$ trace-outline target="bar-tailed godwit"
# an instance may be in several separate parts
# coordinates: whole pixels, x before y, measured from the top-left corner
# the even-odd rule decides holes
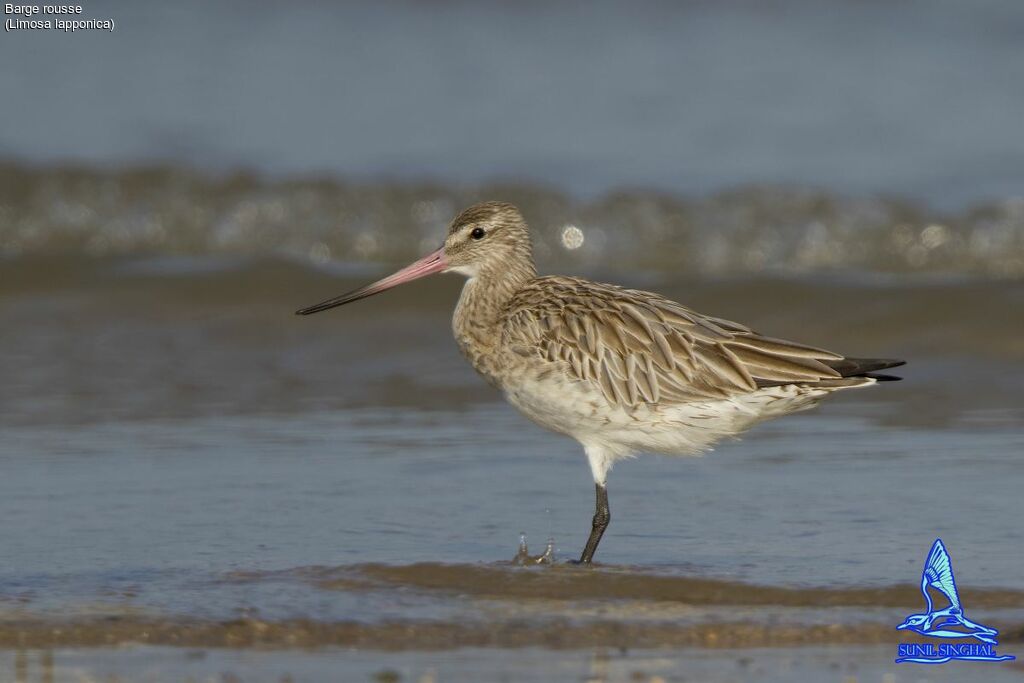
[[[833,392],[895,378],[873,373],[902,364],[899,360],[851,358],[814,347],[764,336],[740,324],[700,314],[657,294],[563,276],[537,276],[527,224],[514,205],[487,201],[464,210],[452,221],[443,247],[384,279],[296,312],[304,316],[349,303],[436,272],[456,272],[468,277],[453,316],[454,335],[461,350],[478,373],[503,392],[509,402],[537,424],[577,439],[586,453],[596,486],[596,511],[580,563],[590,563],[610,519],[606,480],[614,462],[644,451],[691,456],[764,420],[807,409]]]

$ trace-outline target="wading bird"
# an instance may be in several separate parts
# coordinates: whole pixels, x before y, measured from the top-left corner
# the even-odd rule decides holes
[[[903,364],[898,360],[848,358],[822,349],[764,336],[740,324],[700,314],[657,294],[563,276],[537,276],[527,225],[517,208],[507,203],[485,202],[463,210],[451,223],[443,247],[394,274],[362,288],[296,312],[303,316],[359,300],[433,273],[454,272],[467,276],[453,319],[454,336],[464,356],[487,381],[501,390],[511,404],[539,425],[577,439],[586,453],[596,486],[596,512],[580,562],[589,564],[611,518],[605,479],[615,461],[644,451],[690,456],[763,420],[809,408],[831,392],[896,378],[873,373]]]

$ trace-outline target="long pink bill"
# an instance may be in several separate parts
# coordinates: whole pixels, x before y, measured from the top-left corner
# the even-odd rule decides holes
[[[376,282],[342,295],[296,311],[296,315],[307,315],[319,312],[374,295],[397,286],[444,270],[447,266],[442,247],[393,274]]]

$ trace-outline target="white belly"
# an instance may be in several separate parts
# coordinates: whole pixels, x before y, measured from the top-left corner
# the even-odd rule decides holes
[[[790,385],[766,388],[731,398],[666,405],[643,405],[629,409],[610,404],[599,390],[588,382],[571,380],[563,376],[552,376],[542,381],[525,379],[503,387],[509,402],[539,425],[574,438],[585,446],[597,446],[621,458],[644,451],[676,455],[695,455],[708,449],[719,440],[737,435],[760,421],[811,408],[836,388],[815,388]]]

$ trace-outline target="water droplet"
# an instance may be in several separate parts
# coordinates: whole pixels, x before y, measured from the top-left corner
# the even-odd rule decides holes
[[[537,564],[554,564],[554,538],[552,537],[548,539],[544,553],[536,559]]]
[[[527,545],[526,534],[521,531],[517,552],[513,560],[513,564],[518,565],[525,565],[530,564],[530,558]]]
[[[561,240],[564,247],[569,250],[575,250],[579,248],[583,245],[585,238],[583,231],[577,226],[571,224],[565,226],[561,233]]]
[[[926,249],[933,249],[939,247],[950,239],[949,230],[946,226],[938,224],[931,224],[924,228],[921,233],[921,242]]]
[[[519,543],[518,550],[513,560],[514,565],[525,566],[543,564],[551,564],[555,563],[554,537],[548,539],[545,551],[541,555],[531,556],[529,552],[525,533],[521,533]]]

